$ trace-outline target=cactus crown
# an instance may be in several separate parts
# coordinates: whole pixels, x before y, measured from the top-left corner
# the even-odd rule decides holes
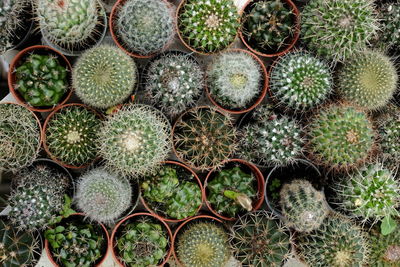
[[[81,210],[91,219],[103,223],[111,223],[117,219],[130,207],[132,198],[132,188],[128,181],[125,179],[120,178],[110,173],[102,168],[98,168],[92,170],[81,176],[78,182],[75,200],[77,207]]]
[[[40,128],[35,118],[31,112],[23,106],[12,104],[0,104],[0,170],[5,170],[16,171],[28,165],[34,161],[38,155],[40,142]]]
[[[295,52],[289,53],[280,58],[274,66],[271,72],[270,79],[271,92],[275,97],[279,105],[282,105],[292,110],[301,112],[314,107],[322,103],[328,96],[332,89],[332,74],[330,69],[325,62],[304,51],[299,51]]]
[[[371,266],[384,267],[395,267],[400,265],[400,230],[398,227],[394,232],[388,235],[383,235],[374,228],[371,232],[371,249],[370,262]]]
[[[234,151],[236,147],[235,143],[236,131],[232,124],[230,117],[219,112],[214,108],[198,107],[190,110],[178,119],[175,125],[175,129],[173,139],[175,149],[178,157],[192,166],[200,170],[205,170],[220,166],[226,161]]]
[[[292,238],[289,230],[283,223],[279,221],[277,217],[265,211],[255,211],[240,217],[231,228],[229,240],[234,254],[237,259],[242,262],[243,266],[266,266],[275,267],[282,266],[282,264],[288,257],[290,253]]]
[[[124,106],[116,113],[110,116],[105,122],[100,132],[99,138],[102,142],[100,149],[100,154],[105,161],[108,168],[123,176],[128,176],[137,177],[140,175],[146,175],[152,172],[159,166],[160,162],[166,159],[170,150],[171,144],[170,137],[171,127],[168,121],[160,111],[145,105],[129,104]]]
[[[127,55],[121,50],[114,46],[101,45],[85,52],[78,60],[73,70],[72,81],[73,79],[73,86],[76,90],[76,93],[84,103],[97,108],[108,108],[114,106],[123,102],[133,91],[138,79],[137,74],[137,68],[134,60]]]
[[[92,111],[83,107],[77,106],[68,106],[62,108],[52,116],[48,123],[45,134],[46,134],[46,141],[48,149],[53,156],[65,164],[76,166],[81,166],[92,162],[96,157],[98,153],[98,132],[100,128],[101,122],[97,115]]]
[[[239,20],[239,16],[237,8],[232,0],[185,0],[185,3],[181,7],[178,19],[178,29],[183,36],[183,38],[188,44],[188,45],[201,52],[206,53],[215,53],[228,47],[234,40],[240,25]]]
[[[318,229],[325,219],[329,212],[329,208],[323,193],[315,189],[309,181],[305,180],[294,180],[289,184],[285,184],[280,191],[280,205],[282,208],[282,212],[286,220],[285,221],[286,225],[293,228],[297,231],[304,232],[309,232]]]
[[[225,107],[232,109],[241,108],[245,108],[252,104],[260,94],[263,88],[262,83],[262,73],[260,64],[250,55],[244,52],[232,52],[234,51],[221,53],[209,66],[207,72],[207,81],[210,93],[217,103]]]
[[[127,0],[119,8],[117,12],[117,17],[114,23],[114,27],[119,39],[122,43],[125,49],[131,52],[138,53],[142,55],[150,55],[162,49],[172,39],[174,35],[173,18],[169,6],[163,0]]]

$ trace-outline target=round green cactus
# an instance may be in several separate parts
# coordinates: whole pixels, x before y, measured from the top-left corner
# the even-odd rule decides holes
[[[184,267],[218,267],[223,266],[229,259],[231,255],[229,246],[228,235],[226,231],[222,227],[211,222],[195,222],[197,223],[192,223],[182,232],[178,234],[177,239],[176,248],[177,258]]]
[[[379,8],[379,12],[380,26],[381,31],[378,37],[379,39],[377,40],[378,46],[386,48],[395,48],[400,45],[400,33],[398,29],[400,28],[400,5],[399,1],[394,3],[388,3]]]
[[[386,105],[393,95],[397,87],[398,76],[393,62],[391,62],[390,58],[378,52],[367,51],[356,55],[347,61],[344,62],[344,65],[338,75],[338,90],[340,95],[347,101],[362,108],[370,110],[377,109]]]
[[[164,48],[173,37],[174,35],[173,17],[170,8],[165,1],[159,0],[126,0],[117,10],[116,16],[113,27],[118,39],[127,50],[131,52],[146,56],[154,53]]]
[[[240,217],[231,228],[229,240],[234,254],[237,259],[242,262],[243,266],[259,266],[280,267],[285,260],[289,257],[291,248],[292,238],[289,229],[273,215],[265,211],[255,211]]]
[[[65,164],[73,166],[82,166],[91,163],[97,157],[99,144],[98,143],[98,133],[101,125],[101,121],[97,114],[87,108],[79,106],[66,106],[57,111],[48,122],[45,133],[46,137],[46,144],[49,151],[53,157]]]
[[[154,171],[167,156],[170,151],[171,145],[170,137],[171,127],[168,121],[161,112],[149,106],[134,104],[129,104],[124,106],[117,112],[109,117],[105,122],[99,133],[99,140],[103,140],[100,146],[100,154],[105,161],[108,168],[123,176],[130,176],[134,178],[139,176],[146,175]]]
[[[279,59],[272,69],[270,77],[270,89],[278,104],[297,112],[301,112],[314,107],[322,103],[328,96],[332,90],[332,74],[330,69],[325,62],[307,52],[301,51],[286,54]]]
[[[79,178],[75,199],[78,208],[84,212],[90,219],[103,223],[110,224],[120,217],[131,206],[132,194],[132,188],[128,181],[120,178],[102,168],[97,168],[90,171]]]
[[[172,117],[177,115],[189,107],[194,106],[195,102],[199,99],[203,89],[204,81],[204,73],[200,66],[193,57],[188,54],[169,52],[171,53],[166,53],[150,63],[146,75],[146,80],[144,85],[147,97],[151,100],[153,105],[158,106],[163,112]]]
[[[363,51],[366,47],[367,43],[371,41],[376,33],[378,26],[374,8],[373,1],[367,0],[310,0],[304,8],[302,12],[301,32],[302,40],[305,42],[309,49],[314,51],[319,55],[325,57],[334,61],[334,62],[341,61],[353,56],[357,52]]]
[[[335,170],[344,170],[354,168],[366,161],[368,157],[373,150],[375,145],[375,136],[372,124],[365,113],[353,107],[345,105],[331,105],[321,110],[310,123],[308,131],[308,150],[310,158],[317,163]]]
[[[378,267],[395,267],[400,265],[400,228],[397,228],[394,232],[388,235],[383,235],[378,231],[376,229],[372,229],[370,234],[371,240],[370,245],[371,243],[370,265]]]
[[[111,107],[121,103],[130,96],[135,88],[138,79],[137,74],[137,68],[135,62],[121,50],[112,46],[103,45],[87,51],[80,57],[74,67],[72,77],[74,87],[79,98],[86,104],[94,107],[103,109]]]
[[[283,186],[280,192],[280,205],[282,209],[282,213],[285,218],[286,225],[300,232],[310,232],[319,228],[330,211],[323,192],[316,190],[308,180],[295,180],[290,183]]]
[[[240,16],[233,0],[186,0],[182,5],[178,15],[178,29],[184,41],[193,48],[203,53],[216,53],[228,47],[234,40],[237,34],[238,29],[240,25],[239,20]]]
[[[379,142],[381,150],[383,154],[384,164],[390,167],[396,167],[400,165],[400,148],[398,144],[400,143],[400,109],[396,108],[393,112],[389,112],[384,116],[378,120],[378,124]]]
[[[263,73],[259,62],[249,54],[241,51],[223,52],[215,58],[208,67],[207,73],[207,83],[211,96],[216,102],[224,107],[231,109],[243,109],[249,107],[256,99],[260,95],[263,88]]]

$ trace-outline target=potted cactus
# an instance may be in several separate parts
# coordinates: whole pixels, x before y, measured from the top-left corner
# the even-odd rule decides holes
[[[250,163],[239,159],[231,159],[225,163],[225,165],[217,169],[214,169],[209,172],[204,183],[204,191],[207,207],[217,216],[225,220],[234,220],[240,215],[246,212],[259,209],[264,201],[264,177],[257,167]]]
[[[141,183],[141,199],[143,204],[149,212],[154,213],[161,217],[164,221],[171,222],[179,222],[197,214],[202,206],[203,187],[196,173],[186,166],[185,165],[175,161],[165,161],[155,175],[146,177]]]
[[[393,110],[390,110],[376,120],[376,124],[378,125],[379,143],[380,149],[382,153],[383,162],[386,167],[391,168],[395,168],[400,165],[400,149],[398,145],[400,141],[400,108],[394,106]]]
[[[400,251],[400,228],[398,228],[393,232],[387,235],[382,234],[377,227],[373,227],[369,232],[370,238],[370,246],[371,244],[369,261],[372,266],[383,266],[394,267],[400,265],[400,257],[398,252]]]
[[[117,224],[112,233],[111,240],[112,254],[115,260],[122,266],[163,266],[169,259],[171,252],[171,246],[172,234],[168,225],[164,221],[160,220],[158,216],[147,213],[136,213],[127,217]]]

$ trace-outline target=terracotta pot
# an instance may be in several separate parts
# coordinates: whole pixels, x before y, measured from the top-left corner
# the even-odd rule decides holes
[[[106,228],[103,224],[99,223],[95,223],[99,225],[100,225],[102,230],[103,230],[103,235],[106,239],[105,250],[106,248],[104,255],[93,265],[96,266],[101,266],[107,257],[107,255],[109,251],[109,245],[110,241],[108,232]],[[61,266],[55,262],[57,261],[53,258],[51,249],[47,240],[46,238],[45,241],[45,248],[48,258],[53,265],[54,266],[60,267]],[[83,222],[85,219],[86,221],[84,213],[75,213],[66,218],[62,219],[64,220],[68,220],[72,217],[81,217]],[[90,223],[94,225],[95,222]]]
[[[199,212],[202,207],[204,193],[202,184],[198,176],[195,172],[185,165],[177,161],[166,161],[161,163],[164,165],[175,165],[180,167],[184,169],[184,170],[192,175],[196,181],[200,189],[201,193],[202,202],[198,208],[197,209],[196,214]],[[193,217],[195,215],[181,219],[171,219],[158,213],[151,209],[142,196],[140,198],[143,205],[150,213],[156,215],[166,222],[176,223],[184,221],[189,218]]]
[[[297,41],[298,41],[300,34],[300,13],[296,5],[290,0],[281,0],[287,3],[293,9],[296,19],[295,33],[291,41],[283,50],[275,52],[276,53],[267,54],[256,50],[256,49],[252,48],[250,44],[246,41],[246,37],[244,36],[242,28],[241,29],[240,27],[239,34],[240,38],[246,47],[251,51],[256,54],[260,56],[267,57],[273,57],[280,56],[286,53],[292,49]],[[244,6],[242,10],[243,15],[242,18],[244,17],[249,6],[255,2],[259,1],[261,0],[247,0],[247,2]],[[242,23],[242,27],[243,27],[244,23],[243,21]]]
[[[210,92],[207,82],[205,88],[206,88],[206,93],[209,100],[216,106],[220,109],[228,113],[235,114],[242,114],[250,111],[257,107],[263,100],[265,97],[268,90],[269,76],[267,72],[266,68],[262,61],[254,54],[246,50],[242,49],[230,49],[225,52],[241,52],[246,53],[253,57],[259,64],[262,70],[263,76],[262,84],[262,88],[261,92],[258,97],[250,107],[241,110],[233,109],[229,109],[225,108],[215,100]],[[206,80],[207,81],[207,77]]]
[[[157,54],[159,52],[156,52],[152,54],[147,55],[143,55],[133,52],[127,50],[120,41],[115,31],[114,20],[116,18],[118,10],[127,0],[118,0],[114,5],[112,8],[109,19],[109,27],[112,38],[117,46],[121,49],[127,54],[133,57],[138,58],[147,59],[145,58],[150,58]],[[164,2],[165,2],[168,7],[170,8],[172,16],[173,18],[172,8],[172,4],[165,0],[160,0]],[[171,39],[160,51],[164,50],[167,46],[168,47],[173,40],[173,38],[171,38]]]
[[[100,158],[99,156],[95,159],[90,162],[87,163],[79,166],[74,166],[63,162],[56,158],[50,151],[47,144],[47,137],[46,133],[48,125],[48,124],[57,112],[66,107],[75,106],[82,107],[96,114],[99,119],[103,119],[103,116],[94,109],[90,107],[83,104],[77,103],[69,103],[71,104],[67,104],[58,106],[49,114],[44,123],[42,134],[43,145],[44,149],[51,159],[58,163],[59,164],[67,168],[74,169],[81,169],[85,168],[89,166]]]
[[[239,165],[243,165],[250,169],[254,176],[257,182],[257,198],[252,202],[253,211],[259,209],[263,203],[264,199],[264,192],[265,188],[264,181],[264,177],[260,170],[253,164],[249,162],[239,159],[231,159],[225,164],[234,163],[239,163]],[[221,167],[223,168],[213,169],[208,173],[204,183],[204,196],[205,202],[209,210],[216,216],[224,220],[233,221],[239,217],[227,217],[219,213],[213,209],[212,204],[208,201],[207,196],[207,185],[214,177],[212,175],[225,167]]]
[[[10,70],[8,73],[8,83],[9,89],[12,94],[18,102],[26,105],[28,109],[38,112],[49,112],[55,109],[57,106],[65,104],[71,96],[73,91],[71,81],[72,66],[66,57],[62,54],[56,50],[48,46],[39,45],[35,45],[27,48],[19,52],[13,60],[10,65]],[[29,106],[25,100],[20,94],[14,87],[14,85],[16,82],[16,74],[14,70],[19,66],[28,54],[33,52],[39,52],[39,54],[51,54],[56,55],[61,65],[64,65],[67,69],[68,73],[68,77],[69,89],[62,98],[60,103],[55,106],[46,108]]]
[[[118,253],[116,250],[116,246],[115,239],[119,228],[123,223],[127,222],[133,218],[136,219],[135,217],[144,216],[149,216],[153,218],[155,220],[160,222],[164,227],[167,230],[170,244],[170,247],[163,261],[159,266],[164,266],[165,264],[168,260],[171,255],[172,251],[172,242],[173,238],[171,230],[167,224],[158,216],[157,215],[148,213],[140,212],[141,213],[136,213],[129,216],[125,218],[116,225],[112,232],[110,243],[112,255],[114,259],[120,266],[124,267],[127,265],[125,265],[120,261],[118,257]]]

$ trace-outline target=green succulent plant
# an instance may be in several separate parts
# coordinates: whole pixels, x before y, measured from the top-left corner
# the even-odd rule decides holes
[[[137,68],[136,64],[132,58],[116,47],[106,45],[102,45],[91,49],[81,55],[73,68],[72,79],[73,85],[79,98],[86,104],[98,108],[105,109],[121,103],[129,97],[133,92],[138,81]]]
[[[240,17],[237,8],[232,0],[185,0],[185,1],[178,13],[178,30],[182,36],[183,40],[190,46],[196,50],[203,53],[216,53],[228,47],[234,40],[237,34],[238,29],[240,25],[239,21]]]
[[[289,257],[291,248],[292,237],[288,228],[273,215],[265,211],[255,211],[240,217],[231,228],[229,240],[235,257],[241,262],[243,266],[278,267]]]
[[[208,67],[206,74],[207,74],[207,83],[211,96],[216,102],[224,107],[231,109],[243,109],[249,107],[260,95],[263,88],[263,76],[260,64],[248,53],[240,51],[228,51],[218,55]]]
[[[168,200],[166,204],[167,208],[165,213],[172,218],[181,219],[188,218],[186,217],[194,216],[199,208],[202,204],[202,193],[199,187],[195,182],[185,181],[181,182],[178,188],[179,190]]]
[[[400,148],[398,145],[400,142],[400,109],[396,108],[395,110],[386,114],[382,117],[378,119],[378,126],[379,142],[381,150],[383,154],[384,161],[383,164],[391,168],[395,168],[400,165]]]
[[[301,112],[317,106],[325,101],[332,90],[333,84],[331,70],[325,62],[307,52],[301,51],[297,51],[286,54],[279,59],[272,69],[269,82],[271,91],[277,102],[284,107],[297,112]]]
[[[370,233],[371,254],[370,255],[370,265],[378,267],[395,267],[400,265],[400,230],[398,227],[395,231],[388,235],[384,235],[380,233],[377,229],[372,229]]]
[[[174,35],[174,29],[172,13],[169,7],[165,1],[157,0],[127,0],[118,8],[114,24],[114,30],[119,40],[126,49],[131,52],[146,56],[154,53],[162,49],[170,42]]]
[[[100,154],[105,161],[107,167],[111,170],[123,176],[130,176],[134,178],[154,172],[163,160],[167,157],[171,147],[170,135],[171,127],[168,121],[161,112],[149,106],[137,104],[129,104],[122,107],[105,121],[100,131],[99,138],[102,142],[100,146]]]
[[[13,171],[17,171],[22,168],[31,164],[38,156],[41,137],[41,130],[38,122],[32,113],[26,108],[22,106],[14,104],[0,104],[0,171],[8,170]]]
[[[390,3],[386,3],[379,8],[378,17],[379,17],[380,27],[381,31],[378,36],[377,45],[378,47],[389,48],[395,48],[400,45],[400,33],[398,29],[400,28],[400,3],[397,1]]]

